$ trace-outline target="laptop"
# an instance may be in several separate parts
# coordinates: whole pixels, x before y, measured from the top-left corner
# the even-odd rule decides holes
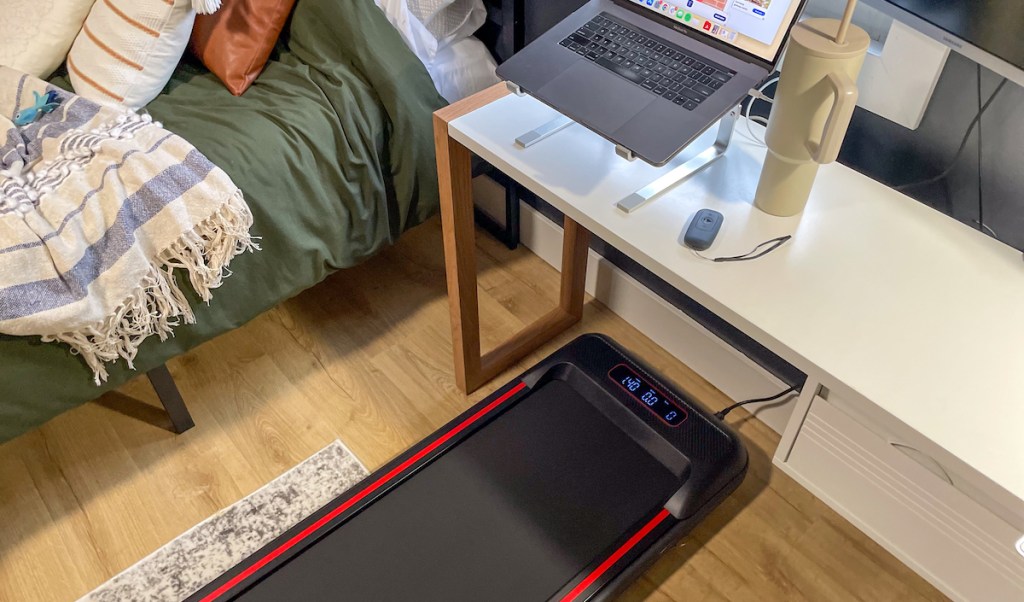
[[[790,31],[806,0],[591,0],[499,67],[498,76],[650,164],[662,166],[723,116],[773,72]]]

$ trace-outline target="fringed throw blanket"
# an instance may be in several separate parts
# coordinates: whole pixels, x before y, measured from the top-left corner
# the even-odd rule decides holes
[[[233,182],[185,140],[165,130],[147,116],[98,105],[0,65],[0,333],[64,342],[92,368],[97,385],[107,378],[105,363],[124,358],[131,367],[140,343],[154,334],[164,341],[179,323],[194,323],[193,312],[175,280],[175,271],[184,270],[192,287],[205,302],[227,274],[229,261],[243,251],[257,249],[249,233],[253,217]],[[56,103],[25,126],[25,112],[48,94]]]

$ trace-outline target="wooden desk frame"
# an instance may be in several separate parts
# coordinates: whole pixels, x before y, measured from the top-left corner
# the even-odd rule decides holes
[[[470,150],[450,137],[448,125],[452,121],[509,94],[504,84],[498,84],[490,88],[438,111],[434,115],[434,129],[448,294],[450,309],[456,383],[463,392],[470,393],[537,348],[579,321],[582,317],[590,232],[566,216],[563,225],[564,231],[561,273],[560,301],[557,307],[491,351],[481,354],[474,218]]]

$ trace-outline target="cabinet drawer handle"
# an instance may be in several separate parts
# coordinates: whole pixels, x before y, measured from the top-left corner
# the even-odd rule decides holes
[[[930,472],[941,478],[955,488],[957,487],[952,477],[943,465],[927,454],[912,446],[904,443],[890,440],[888,443],[907,457],[913,460]],[[929,465],[935,467],[930,469]]]

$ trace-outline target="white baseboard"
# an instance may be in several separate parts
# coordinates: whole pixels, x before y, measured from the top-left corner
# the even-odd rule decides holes
[[[782,390],[787,386],[749,358],[723,341],[685,314],[591,249],[586,284],[587,292],[732,399],[740,400],[766,396]],[[521,243],[555,268],[560,268],[562,228],[525,203],[521,207]],[[474,182],[474,194],[478,207],[503,224],[505,195],[503,188],[487,177],[479,177]],[[791,401],[783,404],[769,404],[753,410],[756,417],[781,435],[795,406]]]

